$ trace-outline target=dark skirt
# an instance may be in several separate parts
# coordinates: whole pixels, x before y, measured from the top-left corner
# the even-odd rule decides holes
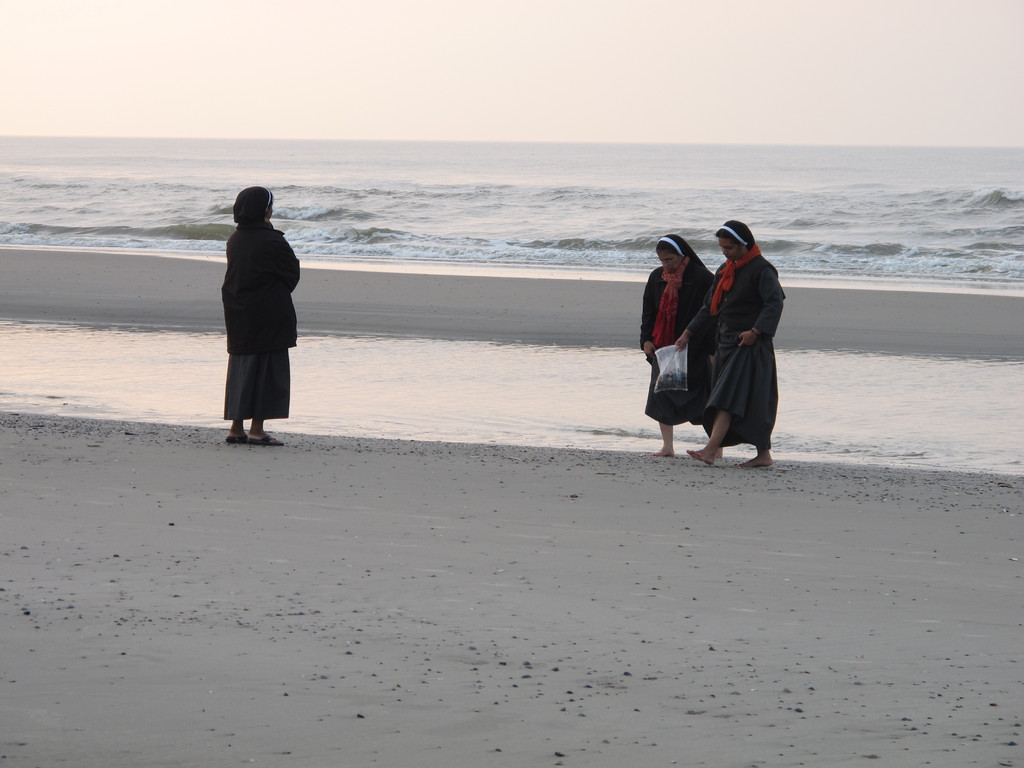
[[[707,397],[706,378],[703,374],[703,368],[697,368],[688,358],[688,380],[691,390],[666,390],[659,392],[653,392],[659,373],[659,367],[656,358],[649,358],[652,368],[645,414],[662,424],[675,425],[686,423],[701,426]]]
[[[762,335],[753,346],[739,348],[736,337],[729,340],[720,339],[713,369],[713,382],[703,419],[705,431],[710,436],[717,409],[725,410],[733,415],[729,430],[722,445],[750,444],[760,449],[770,449],[772,432],[775,424],[779,399],[776,363],[772,338]]]
[[[225,399],[224,420],[262,419],[277,419],[288,418],[290,402],[290,369],[288,349],[268,353],[247,355],[229,355]]]

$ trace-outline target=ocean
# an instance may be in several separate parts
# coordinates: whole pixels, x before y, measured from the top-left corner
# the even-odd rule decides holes
[[[275,192],[275,226],[283,230],[305,266],[482,274],[544,274],[643,280],[655,265],[654,243],[669,231],[683,235],[712,268],[722,261],[713,232],[729,217],[746,221],[787,285],[852,283],[917,290],[1024,293],[1024,149],[960,149],[74,139],[0,137],[0,277],[4,246],[102,251],[222,258],[235,195],[244,185],[265,184]],[[293,353],[293,416],[274,431],[643,451],[658,448],[657,425],[642,414],[649,370],[636,349],[561,349],[511,344],[306,336]],[[1018,399],[1024,385],[1024,350],[1009,350],[1004,360],[778,351],[782,400],[774,447],[775,457],[1024,474],[1024,421]],[[225,361],[222,335],[48,326],[6,319],[0,306],[0,351],[6,363],[0,382],[0,410],[216,426],[219,421]],[[699,428],[679,427],[677,451],[704,442]],[[967,418],[950,417],[949,403],[986,403]],[[426,408],[401,408],[411,386]]]
[[[741,219],[751,227],[764,253],[788,279],[865,279],[1002,289],[1024,288],[1024,149],[871,148],[638,145],[0,138],[0,245],[117,249],[220,255],[233,226],[231,212],[234,195],[244,186],[264,184],[276,193],[275,220],[306,264],[366,264],[400,269],[581,271],[593,275],[645,275],[652,267],[654,242],[669,231],[681,234],[712,266],[720,261],[714,233],[726,219]]]

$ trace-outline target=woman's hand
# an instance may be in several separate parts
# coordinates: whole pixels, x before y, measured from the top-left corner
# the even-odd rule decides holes
[[[757,341],[759,334],[756,330],[752,329],[747,331],[740,333],[738,337],[739,342],[738,346],[753,346]]]
[[[687,345],[692,336],[688,329],[683,331],[682,335],[679,337],[675,343],[675,346],[680,350],[684,349]]]
[[[643,351],[647,357],[654,357],[656,352],[656,348],[655,344],[651,341],[645,341],[642,347]]]

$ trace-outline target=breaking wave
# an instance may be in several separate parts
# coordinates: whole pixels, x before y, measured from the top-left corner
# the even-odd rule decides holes
[[[233,230],[232,204],[238,188],[264,182],[275,191],[274,221],[306,262],[351,260],[415,264],[533,266],[645,273],[657,265],[653,250],[659,237],[672,231],[685,237],[711,268],[722,260],[714,233],[724,219],[741,218],[750,224],[764,253],[786,274],[1024,282],[1024,193],[1016,180],[1024,176],[1024,151],[923,150],[897,156],[892,150],[807,148],[758,148],[332,143],[260,143],[140,141],[132,143],[48,140],[46,156],[67,158],[57,163],[32,160],[36,142],[2,139],[9,158],[23,145],[24,157],[0,170],[0,245],[122,248],[220,253]]]

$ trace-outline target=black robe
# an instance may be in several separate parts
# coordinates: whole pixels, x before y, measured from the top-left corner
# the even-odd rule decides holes
[[[760,449],[770,449],[779,400],[776,364],[773,341],[782,313],[785,296],[778,279],[777,269],[761,256],[757,257],[736,272],[733,287],[723,297],[718,315],[713,317],[709,311],[714,290],[720,280],[724,264],[717,270],[712,288],[708,293],[704,305],[688,326],[692,334],[700,334],[715,327],[717,347],[712,373],[711,391],[703,418],[704,429],[710,436],[717,410],[724,410],[734,415],[723,445],[751,444]],[[753,346],[739,347],[739,334],[755,328],[761,333]]]
[[[283,350],[297,345],[297,319],[291,295],[299,280],[299,262],[283,234],[265,222],[240,223],[227,242],[227,268],[222,289],[222,296],[229,354],[241,355],[259,354]]]
[[[709,331],[688,345],[687,356],[688,376],[688,390],[668,390],[655,393],[654,388],[659,372],[656,358],[647,357],[652,369],[645,414],[661,423],[675,425],[685,423],[701,424],[708,390],[707,361],[713,349],[713,336]],[[714,278],[700,261],[691,260],[683,274],[676,317],[674,338],[678,338],[699,310]],[[650,275],[644,292],[640,342],[641,348],[648,341],[654,342],[654,330],[658,310],[666,284],[662,277],[664,267],[657,267]]]

